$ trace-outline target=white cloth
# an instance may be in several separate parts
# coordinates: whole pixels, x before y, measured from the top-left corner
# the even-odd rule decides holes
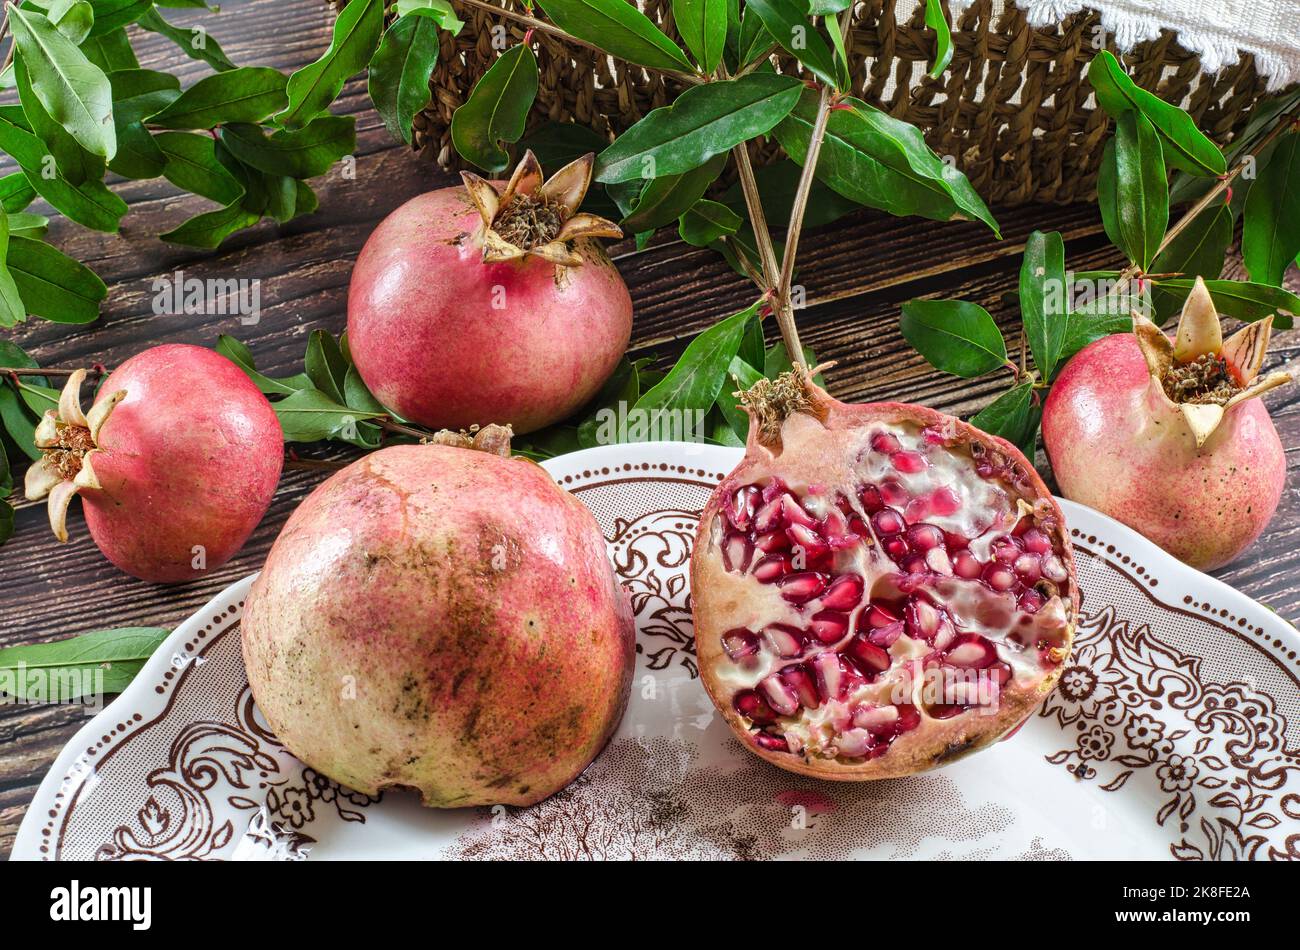
[[[1155,39],[1163,28],[1175,33],[1181,46],[1198,55],[1203,72],[1212,73],[1238,61],[1243,52],[1254,56],[1257,71],[1268,80],[1269,90],[1278,90],[1300,79],[1300,0],[1015,0],[1016,5],[1025,11],[1028,22],[1035,27],[1054,25],[1085,8],[1099,12],[1103,29],[1114,36],[1116,45],[1125,52],[1141,41]],[[950,0],[953,16],[968,7],[973,0]]]

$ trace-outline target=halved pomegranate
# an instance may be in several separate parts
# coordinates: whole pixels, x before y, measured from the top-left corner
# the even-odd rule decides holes
[[[1054,687],[1071,649],[1078,607],[1073,558],[1061,511],[1030,464],[1011,444],[937,411],[901,403],[850,405],[836,401],[804,376],[790,373],[773,382],[762,380],[742,398],[752,420],[746,458],[718,487],[702,515],[692,561],[693,611],[702,682],[733,731],[758,755],[790,771],[838,780],[865,780],[903,776],[943,765],[996,741],[1026,719]]]

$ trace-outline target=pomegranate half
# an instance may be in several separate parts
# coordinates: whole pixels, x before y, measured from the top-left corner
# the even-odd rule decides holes
[[[634,656],[634,627],[628,596],[616,581],[600,529],[587,509],[533,462],[487,452],[488,444],[509,453],[498,427],[487,427],[475,438],[476,448],[436,445],[394,446],[367,455],[321,484],[292,514],[248,595],[242,626],[244,658],[254,697],[276,735],[298,758],[344,785],[373,795],[389,787],[414,787],[428,807],[537,803],[565,786],[592,761],[617,727],[628,699]]]
[[[832,398],[804,376],[789,373],[774,382],[761,381],[742,398],[752,420],[745,459],[717,488],[702,515],[692,561],[692,602],[701,678],[712,700],[746,748],[786,770],[837,780],[867,780],[902,776],[944,765],[994,742],[1026,719],[1054,686],[1071,649],[1078,605],[1072,554],[1061,511],[1030,464],[1012,445],[938,411],[901,403],[847,405]]]

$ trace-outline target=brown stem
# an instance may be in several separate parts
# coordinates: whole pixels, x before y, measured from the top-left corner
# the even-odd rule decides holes
[[[774,290],[779,272],[779,267],[771,237],[763,209],[756,179],[746,143],[740,143],[731,149],[736,162],[743,195],[759,252],[763,278],[765,282],[765,290]]]
[[[767,288],[762,276],[738,242],[730,235],[725,235],[723,239],[725,243],[740,264],[746,275],[760,290],[766,292]]]
[[[740,69],[735,73],[733,78],[740,78],[752,72],[768,61],[769,57],[779,49],[778,45],[773,43],[765,50],[763,54],[752,61]]]
[[[554,25],[525,14],[521,14],[499,6],[486,0],[453,0],[454,3],[460,3],[490,12],[526,26],[531,29],[548,34],[564,41],[585,47],[605,56],[611,55],[596,45],[581,39]],[[663,69],[636,64],[641,68],[670,77],[689,84],[699,84],[706,81],[703,77],[694,74],[667,69]]]
[[[362,420],[373,424],[384,430],[399,434],[407,435],[419,439],[430,438],[434,433],[430,431],[418,429],[398,423],[386,418],[374,418]]]
[[[77,371],[73,369],[50,368],[0,367],[0,375],[7,376],[33,376],[66,377]],[[87,376],[96,377],[105,373],[104,369],[96,366],[87,369]]]

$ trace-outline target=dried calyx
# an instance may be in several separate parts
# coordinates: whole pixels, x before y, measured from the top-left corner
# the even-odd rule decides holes
[[[802,366],[780,374],[776,379],[760,378],[747,390],[737,393],[740,403],[749,413],[762,444],[774,447],[780,442],[781,427],[785,420],[796,412],[804,412],[820,419],[826,414],[816,398],[820,390],[811,379],[823,366],[809,372]]]
[[[622,238],[622,232],[618,225],[602,217],[578,211],[589,186],[595,154],[589,153],[566,166],[546,181],[533,151],[528,150],[514,171],[504,191],[499,193],[492,183],[471,172],[461,172],[464,184],[484,223],[483,260],[488,263],[507,261],[534,255],[559,265],[577,266],[583,263],[583,257],[569,245],[574,241],[594,237]]]
[[[1159,327],[1135,311],[1133,315],[1135,335],[1153,379],[1163,397],[1180,409],[1199,447],[1205,444],[1231,407],[1293,380],[1289,373],[1279,371],[1259,376],[1272,332],[1272,316],[1248,324],[1225,341],[1222,335],[1221,321],[1203,281],[1199,276],[1183,307],[1175,339],[1172,343]]]
[[[42,452],[42,458],[29,467],[25,480],[25,497],[32,502],[48,497],[48,511],[51,528],[59,541],[67,541],[66,513],[72,498],[79,490],[101,488],[91,460],[97,451],[100,430],[117,404],[126,396],[125,390],[117,391],[94,405],[88,413],[83,413],[80,402],[80,387],[88,372],[80,368],[70,375],[61,393],[57,410],[47,410],[35,431],[34,443]]]
[[[511,442],[513,435],[511,426],[491,424],[483,427],[473,427],[469,430],[441,430],[426,439],[428,443],[482,451],[505,458],[511,457]]]

